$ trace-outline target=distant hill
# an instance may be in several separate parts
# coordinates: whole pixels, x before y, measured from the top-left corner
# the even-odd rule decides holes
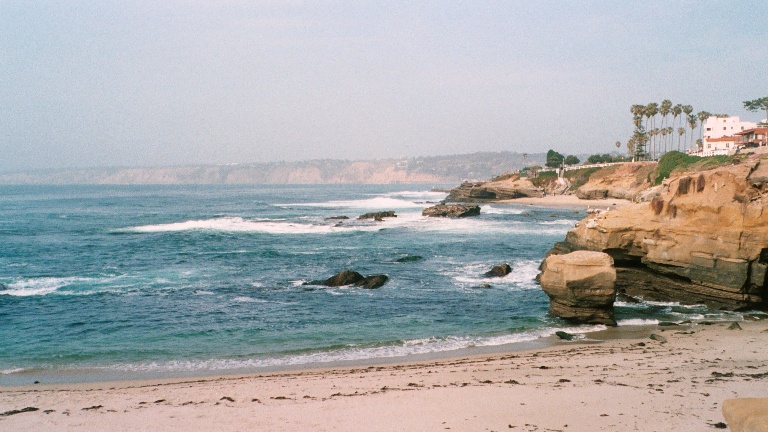
[[[360,161],[336,160],[316,160],[312,161],[163,167],[123,168],[116,167],[28,171],[22,172],[0,173],[0,184],[372,184],[417,183],[452,184],[467,180],[482,180],[533,165],[543,165],[546,153],[523,154],[510,152],[481,152],[472,154]]]

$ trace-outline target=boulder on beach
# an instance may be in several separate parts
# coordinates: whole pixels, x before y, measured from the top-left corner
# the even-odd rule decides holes
[[[479,216],[480,212],[480,205],[436,205],[423,210],[422,215],[430,217],[445,217],[458,218],[474,216]]]
[[[485,273],[485,277],[503,277],[511,273],[512,269],[510,265],[506,263],[499,265],[495,266],[489,271]]]
[[[334,216],[326,218],[326,220],[346,220],[350,218],[347,216],[342,215],[340,216]]]
[[[543,290],[550,298],[550,314],[578,323],[590,323],[610,325],[616,325],[613,306],[616,294],[615,282],[616,278],[616,271],[613,266],[613,260],[607,253],[588,251],[578,251],[563,255],[551,255],[544,260],[540,281]]]
[[[380,212],[373,212],[360,215],[357,219],[361,220],[368,219],[373,219],[376,221],[382,221],[388,217],[398,217],[394,211],[382,211]]]
[[[723,400],[722,409],[722,413],[731,431],[736,432],[768,432],[768,398],[738,398]]]

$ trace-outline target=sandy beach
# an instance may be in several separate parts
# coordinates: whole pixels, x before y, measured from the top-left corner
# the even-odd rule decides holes
[[[395,431],[428,431],[447,430],[470,431],[707,431],[724,421],[720,410],[724,398],[768,396],[768,320],[741,321],[741,329],[728,329],[730,323],[685,324],[677,326],[626,327],[590,334],[595,341],[556,342],[554,347],[539,350],[406,364],[152,382],[138,381],[50,386],[42,384],[19,388],[0,387],[0,430],[157,431]],[[662,340],[650,339],[650,334],[660,335]]]
[[[497,201],[501,203],[527,205],[539,207],[556,208],[569,208],[576,209],[599,208],[615,208],[632,204],[632,202],[627,200],[621,199],[611,198],[596,200],[586,200],[580,199],[575,195],[550,195],[539,198],[535,197],[520,198],[509,200]]]

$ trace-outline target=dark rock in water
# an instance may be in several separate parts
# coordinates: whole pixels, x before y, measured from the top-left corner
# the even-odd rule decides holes
[[[407,255],[409,256],[402,257],[396,260],[396,262],[401,263],[415,262],[423,259],[423,257],[418,255]]]
[[[343,216],[334,216],[326,218],[326,220],[346,220],[350,218],[347,216],[341,215]]]
[[[492,285],[487,283],[483,283],[478,286],[480,288],[492,288]]]
[[[330,287],[339,287],[352,285],[358,287],[362,287],[366,289],[374,289],[382,286],[390,279],[385,275],[373,275],[366,277],[357,272],[347,269],[325,280],[315,280],[308,282],[306,282],[302,285],[320,285]]]
[[[397,217],[394,211],[384,211],[378,212],[367,213],[359,216],[357,219],[361,220],[366,219],[373,219],[377,221],[383,221],[384,218],[389,217]]]
[[[355,283],[355,286],[360,287],[367,289],[375,289],[380,287],[384,285],[388,280],[388,276],[382,274],[380,275],[372,275],[365,278],[362,281]]]
[[[356,284],[360,282],[365,280],[365,277],[359,273],[351,270],[345,270],[341,272],[324,281],[320,284],[331,287],[337,287]]]
[[[485,273],[485,277],[502,277],[508,275],[512,270],[511,266],[506,263],[499,265],[494,267],[489,271]]]
[[[479,216],[480,212],[480,206],[476,205],[438,205],[424,209],[421,215],[431,217],[450,217],[457,218],[473,216]]]
[[[9,289],[8,288],[6,284],[0,283],[0,291],[4,291]]]
[[[742,327],[736,322],[734,322],[726,329],[731,330],[742,330]]]
[[[574,339],[575,337],[574,335],[563,331],[558,331],[555,333],[560,339],[570,341]]]

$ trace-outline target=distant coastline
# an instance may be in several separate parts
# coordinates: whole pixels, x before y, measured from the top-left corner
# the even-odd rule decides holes
[[[166,167],[104,167],[45,170],[31,170],[12,172],[0,172],[0,184],[51,184],[55,185],[72,184],[158,185],[205,184],[457,184],[466,180],[485,179],[534,164],[543,164],[545,153],[481,152],[469,154],[376,160],[325,160],[217,165],[197,165]]]

